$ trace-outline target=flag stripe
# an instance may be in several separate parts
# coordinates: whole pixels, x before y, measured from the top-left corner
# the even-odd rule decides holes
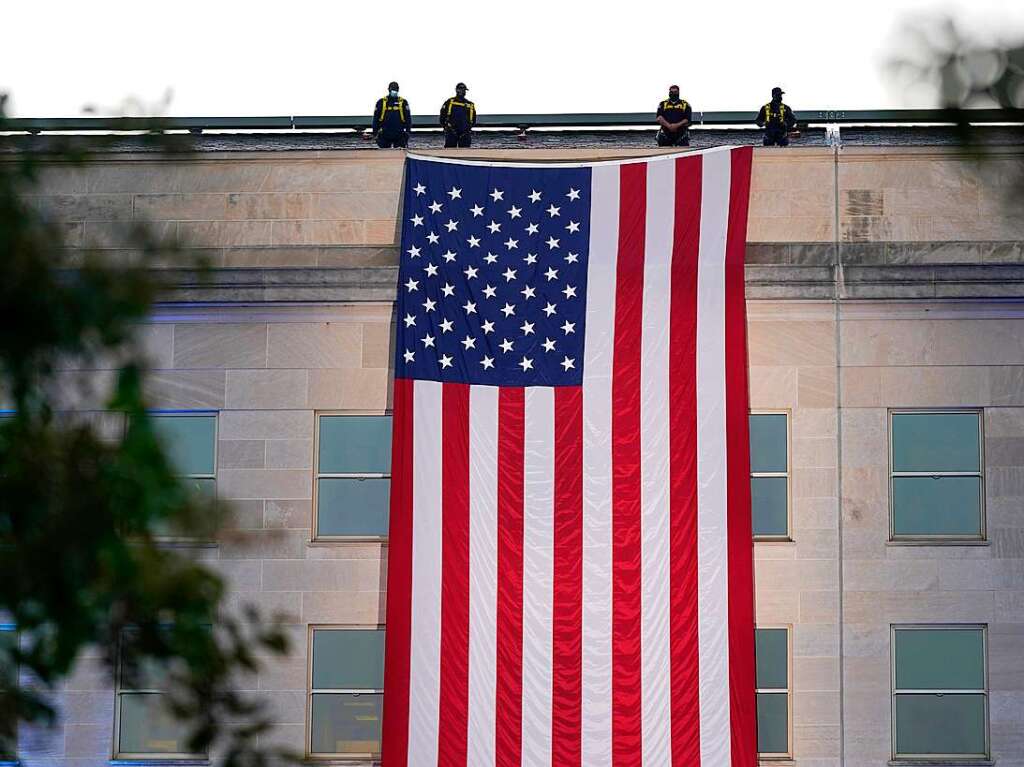
[[[675,196],[676,210],[672,259],[669,380],[671,408],[669,413],[671,482],[671,575],[671,638],[672,762],[675,767],[700,767],[698,622],[697,601],[697,400],[696,391],[697,273],[702,181],[702,158],[697,155],[676,160]]]
[[[475,386],[470,388],[470,449],[469,456],[470,476],[470,570],[469,699],[467,746],[467,764],[471,767],[491,767],[495,762],[495,666],[497,581],[497,502],[498,388],[485,386]]]
[[[551,766],[552,626],[552,592],[554,433],[554,402],[553,389],[546,387],[529,387],[525,393],[523,541],[523,694],[522,763],[524,767],[547,767]]]
[[[591,198],[591,248],[588,261],[585,354],[583,385],[584,558],[583,563],[583,644],[586,650],[582,658],[582,762],[589,767],[609,767],[612,763],[611,653],[612,547],[611,506],[612,489],[611,466],[612,361],[615,317],[615,280],[618,246],[619,167],[609,165],[593,168]]]
[[[614,373],[612,381],[613,551],[613,645],[612,698],[613,712],[612,751],[615,767],[642,764],[641,739],[640,557],[641,549],[640,496],[640,385],[641,347],[639,343],[642,317],[646,163],[625,164],[620,168],[619,249],[616,276],[615,306]]]
[[[675,163],[659,163],[648,166],[646,184],[646,224],[643,283],[640,386],[641,398],[640,448],[642,549],[641,553],[642,635],[642,753],[644,766],[670,766],[670,709],[669,562],[670,525],[669,499],[669,377],[670,292],[665,288],[670,282],[675,210]]]
[[[725,324],[727,380],[728,530],[730,661],[731,728],[734,767],[748,767],[756,763],[756,708],[754,656],[753,551],[749,473],[749,435],[744,263],[752,149],[748,147],[732,151],[731,181],[728,234],[726,250],[726,315]]]
[[[469,582],[469,425],[470,408],[468,384],[444,383],[442,394],[442,469],[443,479],[442,512],[441,628],[439,678],[440,699],[438,730],[438,764],[442,767],[466,767],[468,703]]]
[[[552,763],[561,767],[581,767],[582,663],[582,583],[583,535],[582,498],[583,393],[580,387],[557,387],[554,392],[555,421],[554,512],[554,550],[552,688]]]
[[[496,766],[501,767],[521,767],[522,723],[523,589],[524,392],[522,388],[506,387],[499,389],[498,441],[498,553],[497,557],[498,593],[496,640],[497,685],[495,707],[496,747]]]
[[[392,471],[387,580],[386,646],[385,687],[387,691],[383,703],[382,759],[387,759],[390,764],[406,764],[408,749],[411,598],[412,594],[413,474],[413,380],[396,379],[393,398]]]
[[[415,467],[413,478],[412,573],[411,585],[413,609],[410,632],[411,641],[408,763],[417,767],[436,767],[438,754],[439,673],[441,623],[442,475],[441,451],[442,433],[442,383],[417,380],[414,391],[413,459]]]

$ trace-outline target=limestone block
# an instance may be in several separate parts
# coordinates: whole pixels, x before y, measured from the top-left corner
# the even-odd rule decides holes
[[[385,615],[385,606],[384,593],[375,591],[351,592],[314,592],[303,592],[302,599],[302,620],[307,623],[328,623],[369,626],[374,627],[383,623]]]
[[[151,369],[173,368],[173,340],[174,330],[173,325],[161,323],[139,325],[137,329],[136,335]]]
[[[137,224],[125,221],[103,222],[86,221],[80,225],[80,241],[75,243],[66,241],[66,245],[106,249],[115,249],[136,248],[138,243],[134,235]],[[147,225],[147,234],[150,239],[160,242],[170,243],[176,241],[178,232],[178,223],[158,220]]]
[[[836,480],[837,474],[835,468],[794,468],[792,475],[792,491],[795,498],[811,498],[833,497],[837,496],[837,484]]]
[[[752,409],[769,409],[794,408],[797,404],[797,368],[785,366],[753,366],[749,369],[750,383],[750,401]]]
[[[311,195],[312,209],[310,217],[315,219],[368,220],[395,219],[398,213],[399,197],[399,189],[397,185],[391,192],[320,193]]]
[[[827,591],[838,588],[838,567],[835,561],[828,559],[815,559],[811,560],[761,560],[756,563],[755,572],[755,583],[759,593],[763,590],[788,589],[802,589]]]
[[[835,529],[836,525],[838,504],[836,498],[801,498],[792,500],[792,523],[795,537],[799,540],[803,531],[807,531]]]
[[[1024,613],[1024,583],[1016,590],[1007,590],[997,591],[994,596],[995,608],[994,621],[998,623],[1019,623],[1021,617]]]
[[[1002,406],[1018,407],[1024,404],[1024,366],[1002,367],[994,367],[990,369],[991,381],[991,404]]]
[[[794,438],[835,437],[837,432],[837,416],[834,410],[824,409],[796,409],[793,414],[791,427]]]
[[[366,222],[361,220],[285,220],[272,222],[270,243],[276,246],[313,245],[359,245],[368,243]]]
[[[815,725],[839,725],[839,692],[825,691],[802,691],[798,689],[794,691],[793,710],[794,722],[800,722],[802,726]]]
[[[849,623],[935,623],[966,622],[989,623],[992,619],[994,603],[992,591],[953,592],[933,591],[920,592],[910,591],[891,592],[869,591],[848,591],[844,598],[844,613]]]
[[[267,325],[258,323],[250,324],[182,324],[175,324],[174,341],[174,364],[176,368],[266,368],[267,356]]]
[[[273,323],[269,327],[268,366],[274,368],[357,368],[361,366],[363,337],[363,324],[351,322],[325,322],[321,323]]]
[[[251,469],[265,467],[266,449],[266,443],[262,440],[219,440],[217,447],[217,463],[219,468],[224,469],[246,468]]]
[[[380,562],[368,559],[341,559],[329,561],[297,560],[268,561],[263,563],[263,591],[312,591],[351,592],[380,591],[384,589],[383,567]]]
[[[751,365],[777,366],[781,365],[806,366],[835,366],[835,341],[833,324],[828,322],[811,322],[805,321],[773,322],[751,321],[748,325],[749,360]]]
[[[795,624],[799,618],[799,595],[795,590],[777,589],[763,589],[756,594],[755,601],[755,609],[756,621],[758,625]]]
[[[996,497],[987,494],[985,510],[988,528],[995,535],[1002,529],[1019,529],[1024,528],[1024,498],[1016,497]]]
[[[827,764],[838,765],[840,727],[832,725],[805,725],[795,722],[793,726],[793,750],[794,758],[798,760],[801,766],[812,762],[822,767]],[[823,757],[834,757],[827,760]]]
[[[255,559],[250,560],[242,559],[219,559],[212,566],[225,581],[229,591],[239,593],[257,592],[261,590],[262,561]]]
[[[49,217],[66,222],[102,221],[124,221],[132,219],[132,196],[125,194],[104,194],[70,195],[30,195],[25,197],[25,202]]]
[[[752,213],[748,219],[748,242],[786,242],[815,243],[832,241],[833,219],[832,215],[776,217],[754,216]]]
[[[263,512],[264,502],[260,500],[235,500],[230,503],[230,513],[223,522],[222,529],[228,531],[261,529],[263,525]]]
[[[264,527],[269,528],[297,529],[310,531],[312,522],[312,499],[275,499],[265,501],[264,518]]]
[[[110,722],[101,724],[87,724],[69,723],[65,725],[65,756],[70,757],[79,757],[105,761],[110,756],[112,739]]]
[[[794,626],[791,637],[792,647],[793,658],[838,658],[838,627],[834,625],[822,624],[799,624]]]
[[[259,689],[274,691],[299,691],[304,693],[308,688],[307,675],[307,667],[304,650],[301,657],[297,654],[291,655],[285,658],[278,658],[267,664],[259,673]]]
[[[804,529],[795,538],[795,552],[797,560],[826,560],[835,561],[838,556],[838,532],[834,527],[829,529]]]
[[[284,530],[246,530],[242,531],[225,531],[220,542],[220,557],[225,560],[239,559],[243,560],[298,559],[302,558],[307,540],[302,531]]]
[[[836,367],[804,367],[797,368],[798,394],[798,402],[800,408],[834,408],[836,403],[837,379]]]
[[[237,193],[227,195],[223,218],[231,220],[302,219],[321,216],[314,216],[313,196],[305,193]]]
[[[792,560],[796,558],[796,545],[791,541],[762,541],[754,540],[754,553],[755,563],[760,560],[779,559],[787,559]]]
[[[362,368],[388,368],[392,362],[394,355],[392,341],[394,334],[394,329],[390,321],[375,323],[362,323]]]
[[[341,409],[381,411],[388,407],[390,391],[388,370],[382,368],[372,369],[346,370],[309,370],[309,389],[308,398],[309,406],[316,409]]]
[[[165,220],[188,221],[213,221],[225,219],[227,205],[227,196],[223,194],[136,194],[133,198],[135,219],[154,221]]]
[[[993,401],[990,382],[990,369],[981,367],[950,367],[937,368],[919,367],[880,368],[881,378],[882,400],[892,407],[974,407],[986,405]]]
[[[259,191],[279,193],[286,192],[327,193],[350,192],[366,192],[369,188],[370,168],[368,163],[355,161],[342,162],[306,161],[277,162],[270,165]],[[390,189],[398,188],[396,183]]]
[[[308,410],[281,410],[277,411],[226,411],[220,414],[219,423],[219,435],[221,439],[311,439],[313,435],[313,413]]]
[[[997,558],[1010,559],[1024,559],[1024,529],[1018,528],[1004,528],[990,530],[989,537],[993,544],[992,548],[993,556]]]
[[[218,492],[220,496],[229,499],[287,499],[311,497],[311,487],[312,479],[309,471],[299,470],[257,469],[222,469],[218,478]]]
[[[819,591],[800,591],[799,596],[799,622],[803,624],[811,624],[820,623],[833,624],[838,622],[838,593],[833,590]]]
[[[395,222],[393,219],[383,219],[379,220],[366,220],[365,243],[369,245],[390,245],[398,242],[400,238],[400,234]]]
[[[306,370],[275,369],[277,370],[228,370],[226,377],[226,407],[233,409],[255,409],[276,410],[284,408],[302,408],[306,406],[306,392],[308,384],[308,374]]]
[[[312,440],[271,440],[266,443],[266,452],[267,468],[282,469],[310,469],[313,464],[313,445]]]
[[[310,544],[307,550],[307,558],[319,560],[346,559],[369,559],[386,564],[388,547],[386,543],[367,541],[347,541],[318,544]]]
[[[1024,462],[1024,437],[1011,437],[1005,438],[989,436],[985,441],[985,462],[987,467],[1004,467],[1021,466]]]
[[[321,249],[313,246],[280,247],[263,245],[254,247],[248,247],[228,248],[223,251],[223,266],[228,267],[313,267],[318,266]]]
[[[986,468],[986,495],[990,498],[1017,498],[1024,497],[1024,466],[998,466]]]
[[[180,241],[188,247],[197,248],[215,248],[268,245],[272,244],[272,226],[270,221],[244,220],[246,221],[206,221],[182,222],[177,225],[177,235]]]
[[[189,409],[218,409],[224,407],[226,378],[224,370],[159,370],[149,373],[145,380],[145,392],[152,406],[160,408]]]
[[[940,579],[940,563],[936,561],[886,561],[846,559],[843,564],[844,572],[844,589],[849,592],[860,591],[864,592],[877,591],[918,591],[933,590],[939,587]]]
[[[839,687],[839,663],[837,657],[801,657],[793,659],[793,679],[794,689],[805,692],[816,691],[837,691]]]
[[[265,162],[239,162],[224,158],[211,157],[207,162],[187,161],[174,166],[174,187],[171,191],[183,193],[208,193],[255,192],[261,190],[273,164]],[[147,191],[164,191],[158,189],[146,190]]]
[[[274,730],[286,725],[303,725],[305,721],[306,703],[307,697],[304,691],[276,691],[273,695],[262,696],[266,701],[271,713],[270,718],[275,724]],[[301,734],[297,748],[301,749]]]
[[[96,691],[85,692],[75,691],[67,692],[62,697],[62,714],[66,722],[78,725],[97,725],[110,726],[113,720],[114,710],[114,697],[109,690],[100,692]]]

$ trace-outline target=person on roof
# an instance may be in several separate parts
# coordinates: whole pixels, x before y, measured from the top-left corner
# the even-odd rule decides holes
[[[783,90],[777,86],[772,89],[772,100],[760,108],[755,124],[764,129],[763,146],[789,146],[789,133],[795,129],[797,121],[793,112],[790,107],[782,102]]]
[[[465,97],[467,89],[466,85],[460,82],[456,86],[456,95],[447,99],[442,106],[440,112],[440,123],[445,133],[445,148],[464,147],[470,147],[472,139],[472,130],[476,123],[476,105]]]
[[[407,146],[412,125],[412,115],[408,102],[399,95],[399,84],[393,80],[388,87],[388,95],[378,100],[373,114],[372,133],[380,148],[403,148]]]
[[[679,85],[670,85],[667,99],[660,102],[656,115],[656,120],[661,127],[657,135],[657,142],[659,146],[690,146],[689,128],[692,118],[692,109],[687,101],[680,99]]]

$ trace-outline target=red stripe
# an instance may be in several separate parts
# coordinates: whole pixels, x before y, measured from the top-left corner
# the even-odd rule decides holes
[[[640,394],[642,307],[646,218],[646,163],[623,164],[620,171],[619,232],[616,281],[612,394],[612,527],[613,531],[612,578],[612,761],[617,767],[642,764],[641,710],[642,690],[641,663],[641,457],[640,453],[641,419]]]
[[[467,750],[468,706],[469,582],[469,384],[445,383],[442,392],[442,471],[444,491],[442,495],[442,559],[438,741],[438,767],[465,767]]]
[[[702,156],[696,155],[676,160],[675,219],[671,276],[670,344],[669,348],[670,444],[670,636],[671,743],[672,764],[678,767],[697,767],[700,763],[698,592],[697,522],[697,410],[696,377],[697,287],[702,181]]]
[[[554,525],[552,696],[552,764],[561,767],[579,767],[581,763],[582,681],[582,452],[583,431],[581,387],[557,387],[554,391],[555,404]]]
[[[404,767],[408,760],[411,601],[412,585],[413,475],[413,401],[414,381],[407,379],[396,379],[394,383],[392,454],[392,474],[388,556],[384,695],[382,721],[382,764],[391,767]]]
[[[496,642],[495,767],[519,767],[521,762],[522,714],[523,594],[523,513],[525,398],[522,388],[500,388],[499,393],[498,442],[497,614],[496,619]]]
[[[730,695],[732,767],[754,767],[757,763],[754,645],[753,550],[750,504],[748,396],[744,265],[752,154],[752,148],[731,149],[731,177],[729,218],[726,251],[726,307],[725,311],[727,455]]]

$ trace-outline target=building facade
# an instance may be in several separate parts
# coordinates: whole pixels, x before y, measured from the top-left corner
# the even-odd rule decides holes
[[[755,150],[747,273],[760,739],[763,760],[807,767],[876,767],[893,763],[1024,766],[1024,207],[1007,198],[1024,171],[1024,151],[994,149],[986,161],[952,148],[863,147]],[[214,267],[206,282],[187,269],[167,269],[170,291],[142,332],[152,361],[151,395],[186,475],[235,503],[236,519],[217,541],[193,546],[229,582],[232,605],[252,604],[287,615],[293,652],[244,684],[275,707],[274,740],[315,759],[371,763],[378,747],[385,603],[393,304],[403,152],[351,151],[218,151],[174,159],[114,153],[86,170],[49,167],[37,202],[61,216],[72,248],[93,244],[121,251],[126,224],[142,219],[183,240]],[[60,695],[64,716],[55,731],[22,730],[17,751],[25,763],[82,767],[116,761],[159,763],[204,760],[182,752],[176,728],[153,711],[159,688],[124,690],[86,658]],[[473,155],[583,160],[639,154],[639,150],[481,150]]]

